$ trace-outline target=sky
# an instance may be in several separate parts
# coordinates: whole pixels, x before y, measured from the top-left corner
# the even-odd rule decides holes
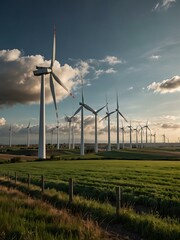
[[[122,122],[125,126],[131,123],[135,129],[139,124],[145,126],[147,121],[152,134],[156,133],[158,142],[162,142],[163,133],[170,142],[179,142],[180,132],[180,32],[179,28],[180,16],[180,0],[174,0],[55,0],[47,1],[33,0],[29,1],[17,0],[1,0],[0,29],[1,33],[0,44],[0,144],[7,144],[10,125],[12,126],[13,136],[13,143],[26,144],[27,126],[30,120],[31,132],[31,143],[38,143],[38,137],[40,78],[33,75],[36,66],[49,66],[52,53],[53,31],[55,25],[57,39],[56,58],[54,71],[69,90],[74,93],[75,99],[71,98],[62,87],[55,83],[55,88],[58,104],[58,108],[60,119],[60,142],[66,142],[68,138],[68,125],[65,121],[65,115],[71,116],[77,109],[81,100],[81,80],[83,78],[85,102],[94,109],[98,109],[105,105],[107,97],[109,111],[116,110],[116,96],[118,92],[120,110],[127,119],[129,123]],[[49,76],[46,74],[46,114],[47,142],[51,142],[51,131],[56,125],[56,116],[49,85]],[[85,110],[85,142],[94,142],[94,116],[89,112]],[[107,143],[107,121],[98,121],[99,141]],[[112,142],[116,142],[116,114],[111,116],[111,132]],[[80,137],[80,117],[76,116],[75,126],[76,142]],[[98,120],[105,116],[106,108],[99,113]],[[126,141],[130,140],[127,127],[126,132]],[[132,139],[135,141],[135,131]]]

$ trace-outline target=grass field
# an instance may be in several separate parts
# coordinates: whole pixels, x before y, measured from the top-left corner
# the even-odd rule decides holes
[[[47,161],[42,161],[24,162],[9,164],[1,164],[0,174],[10,173],[12,180],[16,170],[18,178],[21,182],[27,182],[27,174],[31,173],[31,182],[32,186],[36,187],[40,186],[40,177],[43,173],[45,180],[45,188],[54,191],[56,196],[60,190],[62,198],[62,192],[68,193],[68,182],[69,178],[73,178],[74,182],[74,194],[78,197],[74,204],[74,209],[86,215],[89,211],[93,219],[103,221],[114,218],[115,212],[115,187],[120,185],[122,192],[122,204],[127,208],[123,208],[120,219],[115,221],[120,222],[128,229],[139,234],[147,239],[180,239],[180,226],[179,222],[180,212],[180,154],[179,149],[144,149],[140,151],[133,149],[119,152],[92,154],[85,155],[85,160],[73,160],[81,158],[76,152],[65,151],[59,156],[52,155],[51,160]],[[61,205],[66,206],[65,202],[69,200],[66,196],[64,200],[57,198]],[[165,161],[166,157],[169,161]],[[129,160],[121,160],[123,159],[131,159]]]

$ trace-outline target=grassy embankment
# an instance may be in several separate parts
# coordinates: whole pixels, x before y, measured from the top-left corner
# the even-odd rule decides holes
[[[59,196],[57,191],[67,192],[68,186],[67,182],[69,177],[73,177],[75,181],[75,194],[79,195],[74,203],[74,209],[78,210],[83,214],[90,213],[92,218],[101,220],[106,219],[114,219],[115,207],[113,207],[115,200],[114,186],[122,186],[123,194],[123,204],[135,206],[135,209],[140,209],[141,214],[137,213],[131,209],[123,208],[119,219],[114,221],[122,222],[129,229],[139,234],[147,239],[178,239],[180,235],[178,218],[180,214],[180,181],[179,173],[180,167],[179,162],[175,161],[117,161],[119,160],[83,161],[79,161],[59,161],[37,162],[33,162],[13,164],[5,164],[1,165],[1,171],[6,172],[10,171],[11,175],[14,175],[14,171],[17,171],[22,180],[27,178],[27,173],[31,173],[33,177],[33,184],[37,186],[40,184],[40,174],[44,174],[46,182],[46,188],[53,189],[54,193],[57,197],[56,202],[60,201],[61,205],[63,201],[67,202],[67,195],[62,202],[62,192]],[[142,215],[142,209],[145,212]]]

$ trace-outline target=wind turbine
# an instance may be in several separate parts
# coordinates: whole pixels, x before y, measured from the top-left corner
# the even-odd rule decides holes
[[[53,79],[60,85],[68,92],[69,92],[65,85],[62,82],[57,76],[54,72],[53,69],[54,64],[55,60],[56,48],[56,32],[54,28],[53,45],[53,49],[52,54],[51,65],[49,66],[50,67],[36,66],[36,70],[34,71],[33,72],[35,76],[41,76],[41,82],[40,101],[40,109],[39,128],[39,139],[38,156],[39,158],[44,159],[46,158],[46,141],[45,122],[45,75],[49,74],[50,76],[50,87],[54,103],[56,114],[57,120],[58,118],[58,113],[57,108],[55,91],[54,86]],[[72,96],[73,96],[71,93],[69,94]]]
[[[120,128],[122,132],[122,149],[124,149],[124,139],[125,129],[123,125],[123,120],[122,122],[122,127]]]
[[[130,148],[132,148],[132,134],[133,128],[131,124],[131,120],[130,123],[130,124],[131,125],[127,126],[130,130]]]
[[[143,127],[139,124],[141,132],[141,148],[143,148],[143,128],[145,127]]]
[[[119,114],[127,123],[128,121],[126,119],[119,110],[118,95],[119,94],[116,94],[117,100],[117,106],[116,110],[117,114],[117,149],[118,151],[120,147],[119,140]]]
[[[80,103],[80,105],[94,114],[95,118],[95,153],[98,153],[98,147],[97,132],[97,116],[99,112],[103,109],[104,109],[104,108],[106,105],[97,110],[92,109],[90,106],[84,103]]]
[[[59,121],[57,119],[57,126],[56,124],[57,134],[57,150],[59,150],[59,129],[60,125],[59,127]]]
[[[26,129],[27,129],[27,147],[31,146],[30,145],[30,135],[29,137],[30,133],[30,120],[29,123]]]
[[[68,117],[66,114],[65,121],[68,122],[69,126],[69,130],[68,141],[69,149],[71,149],[71,127],[72,121],[72,117]]]
[[[51,131],[51,147],[53,144],[53,138],[54,130],[57,128],[52,128]]]
[[[136,148],[138,148],[138,132],[139,134],[138,126],[135,128],[134,129],[136,133]]]
[[[106,110],[107,108],[106,116],[99,121],[101,121],[105,119],[108,119],[108,151],[111,151],[111,147],[110,134],[110,115],[114,113],[115,111],[116,113],[116,110],[111,112],[109,112],[107,100],[106,101]]]
[[[83,155],[85,154],[81,154],[82,153],[84,153],[84,123],[82,124],[83,115],[82,112],[83,107],[81,105],[75,112],[72,116],[72,120],[81,110],[81,148],[82,146],[81,151],[80,154],[82,155]],[[83,91],[82,93],[82,99],[84,102]],[[82,135],[82,131],[83,129],[83,133]],[[83,124],[83,128],[82,126]],[[82,136],[83,134],[83,138]],[[83,139],[83,143],[82,141]]]
[[[12,126],[10,124],[9,133],[9,147],[13,146],[12,145]]]
[[[148,142],[148,137],[147,130],[151,131],[150,130],[150,129],[148,125],[148,121],[147,121],[145,126],[143,127],[146,128],[146,145]]]
[[[167,142],[165,141],[166,139],[166,135],[164,134],[162,135],[163,139],[163,143]]]

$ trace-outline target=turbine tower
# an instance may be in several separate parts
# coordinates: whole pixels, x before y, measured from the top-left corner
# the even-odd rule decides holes
[[[138,148],[138,132],[139,134],[138,126],[134,129],[136,133],[136,148]]]
[[[10,124],[9,133],[9,147],[13,146],[12,145],[12,126]]]
[[[133,128],[131,124],[131,120],[130,123],[130,124],[131,125],[127,126],[130,130],[130,148],[132,148],[132,134]]]
[[[122,125],[121,129],[122,133],[122,149],[124,149],[124,139],[125,129],[123,125],[123,121],[122,120]]]
[[[92,109],[90,106],[84,103],[80,103],[80,105],[86,109],[94,114],[95,118],[95,153],[98,153],[98,147],[97,132],[97,116],[99,112],[103,109],[104,109],[104,108],[106,105],[97,110]]]
[[[108,149],[106,150],[111,151],[111,147],[110,132],[110,115],[114,113],[115,111],[116,113],[116,110],[111,112],[109,112],[107,100],[106,103],[106,110],[107,108],[106,116],[99,121],[101,121],[105,119],[108,119]]]
[[[71,133],[72,128],[71,127],[72,121],[72,117],[68,117],[66,114],[65,121],[68,122],[69,128],[68,141],[68,146],[69,144],[68,148],[71,149],[71,136],[72,138]]]
[[[119,94],[116,94],[117,100],[117,106],[116,110],[117,114],[117,149],[118,151],[120,147],[119,140],[119,114],[127,123],[128,121],[126,119],[119,110],[118,95]]]
[[[81,115],[82,113],[82,108],[84,107],[80,106],[72,116],[72,120],[81,110]],[[81,122],[82,120],[82,114],[81,116]],[[82,94],[82,99],[84,99],[83,96]],[[81,132],[82,130],[82,125],[81,127]],[[74,130],[73,129],[73,131],[74,131]],[[82,137],[82,134],[81,135]],[[82,138],[81,137],[81,139],[82,139]],[[73,143],[73,145],[74,145],[74,144]],[[74,148],[73,147],[73,149],[74,149]],[[81,155],[81,152],[80,153]]]
[[[59,121],[57,119],[57,126],[56,124],[57,132],[57,150],[59,150]]]
[[[143,127],[139,124],[141,132],[141,148],[143,148],[143,131],[144,133],[143,128],[145,127]]]
[[[29,137],[30,133],[30,120],[29,123],[26,129],[27,129],[27,147],[31,146],[30,145],[30,135]]]
[[[41,76],[41,81],[40,100],[40,109],[39,128],[39,137],[38,156],[39,158],[44,159],[46,158],[46,141],[45,122],[45,75],[49,74],[50,76],[50,87],[54,103],[56,114],[57,120],[58,118],[58,114],[56,100],[55,91],[54,86],[53,79],[60,85],[68,92],[68,90],[66,87],[53,71],[54,61],[55,63],[56,45],[56,32],[54,28],[53,45],[53,47],[51,63],[50,67],[36,66],[36,70],[33,72],[35,76]],[[71,93],[69,94],[72,96],[73,96]]]
[[[151,131],[150,130],[150,129],[148,125],[148,121],[147,121],[145,126],[143,127],[146,128],[146,145],[148,142],[148,137],[147,130]]]

